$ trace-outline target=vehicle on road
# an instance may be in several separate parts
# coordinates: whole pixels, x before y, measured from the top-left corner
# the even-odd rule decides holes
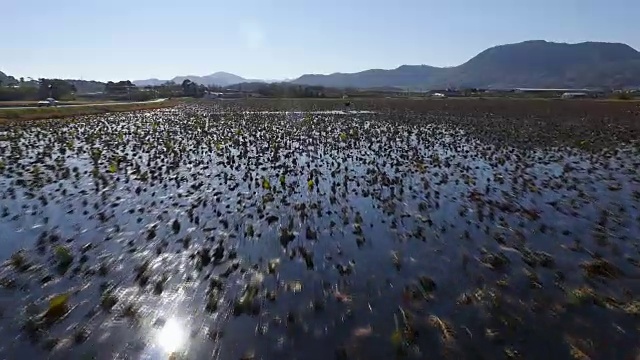
[[[57,101],[53,98],[48,98],[45,100],[40,101],[37,103],[38,107],[46,107],[57,106]]]

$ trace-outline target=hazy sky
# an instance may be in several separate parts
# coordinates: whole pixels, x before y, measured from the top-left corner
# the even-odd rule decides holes
[[[296,77],[304,73],[352,72],[372,68],[393,68],[403,64],[458,65],[490,46],[535,39],[566,42],[595,41],[624,42],[640,50],[640,0],[437,0],[192,0],[46,0],[0,0],[0,70],[13,76],[75,78],[106,80],[157,78],[164,79],[187,74],[204,75],[219,71],[231,72],[247,78],[279,79]]]

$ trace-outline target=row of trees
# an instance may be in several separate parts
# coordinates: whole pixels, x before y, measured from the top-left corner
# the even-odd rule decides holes
[[[181,85],[182,90],[184,96],[187,96],[196,98],[200,98],[204,96],[208,88],[203,85],[195,83],[188,79],[185,79]]]
[[[24,83],[25,81],[23,77],[22,77],[18,80],[10,76],[5,75],[4,73],[0,72],[0,87],[6,86],[7,87],[13,87],[18,86]]]
[[[128,80],[114,82],[110,81],[104,84],[104,91],[94,91],[90,94],[82,94],[83,98],[92,98],[96,100],[106,99],[125,101],[144,101],[156,98],[187,97],[201,98],[208,92],[237,92],[248,93],[268,97],[314,98],[333,97],[340,97],[345,93],[345,89],[330,88],[319,86],[308,86],[285,83],[267,83],[257,82],[236,84],[227,87],[207,86],[193,82],[188,79],[179,84],[170,81],[158,86],[138,87]],[[58,79],[40,79],[36,81],[24,82],[21,78],[22,84],[10,86],[0,86],[0,101],[25,101],[46,99],[52,97],[58,100],[72,100],[76,98],[77,90],[76,82]],[[102,83],[96,83],[91,86],[92,90]]]
[[[286,83],[271,83],[253,82],[251,83],[244,83],[233,85],[229,87],[232,90],[258,94],[267,97],[280,97],[303,98],[314,98],[335,97],[339,97],[346,92],[342,89],[331,88],[320,86],[309,86]]]
[[[171,83],[156,87],[138,87],[129,80],[115,82],[111,81],[106,83],[91,82],[89,87],[93,94],[81,94],[82,98],[92,98],[97,101],[103,99],[129,101],[146,101],[154,98],[188,96],[200,97],[204,95],[205,88],[194,83],[182,86]],[[17,83],[9,83],[5,79],[0,85],[0,101],[31,101],[42,100],[51,97],[63,101],[75,100],[78,95],[78,90],[75,84],[81,81],[72,80],[50,79],[42,78],[37,80],[27,81],[21,80]],[[103,87],[97,86],[104,83]]]
[[[106,84],[106,94],[112,97],[125,97],[131,100],[144,100],[154,97],[178,97],[183,96],[197,98],[202,98],[208,92],[227,92],[232,91],[257,94],[267,97],[338,97],[343,95],[344,91],[339,89],[326,88],[321,86],[309,86],[297,85],[286,83],[266,83],[258,82],[238,84],[226,87],[208,86],[196,83],[186,78],[181,84],[177,84],[171,81],[169,81],[159,86],[148,86],[139,88],[129,81],[111,82]]]
[[[130,94],[132,90],[137,90],[136,86],[130,81],[126,80],[127,81],[120,81],[116,82],[110,81],[106,83],[104,93],[111,95],[125,95]]]
[[[327,88],[322,86],[310,86],[298,85],[287,83],[266,83],[260,82],[242,83],[224,87],[214,86],[207,86],[185,79],[181,84],[177,84],[171,81],[169,81],[159,86],[147,86],[142,89],[147,92],[151,92],[155,94],[159,97],[177,97],[182,96],[198,98],[203,97],[208,92],[216,92],[220,93],[231,92],[241,92],[245,93],[256,94],[267,97],[282,97],[307,98],[340,97],[345,93],[344,89]],[[127,86],[133,84],[118,84],[115,86]]]
[[[38,87],[16,87],[18,88],[10,87],[0,87],[0,101],[25,101],[34,100],[38,99]]]
[[[113,100],[128,101],[145,101],[153,99],[157,97],[157,93],[149,89],[139,88],[129,80],[115,82],[111,81],[106,83],[104,93],[106,97]]]
[[[24,82],[22,78],[19,84],[13,84],[6,86],[0,86],[0,101],[21,101],[40,100],[52,97],[61,100],[70,100],[74,99],[77,90],[74,85],[59,79],[46,79],[42,78],[37,81]]]

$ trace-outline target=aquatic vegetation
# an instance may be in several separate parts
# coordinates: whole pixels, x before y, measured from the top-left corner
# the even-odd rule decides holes
[[[49,300],[48,308],[44,314],[45,318],[50,321],[54,321],[58,319],[64,315],[68,310],[69,294],[63,293],[64,294],[53,295]]]
[[[62,245],[57,245],[54,250],[56,259],[58,263],[61,268],[66,268],[72,264],[74,257],[70,249],[66,246]]]
[[[289,358],[298,353],[313,358],[471,358],[536,358],[545,344],[545,356],[556,358],[634,358],[637,337],[640,213],[639,166],[640,113],[635,103],[575,102],[353,99],[348,112],[341,101],[248,99],[235,101],[186,103],[171,109],[0,124],[0,250],[1,335],[8,340],[0,351],[3,358],[78,358],[116,353],[125,358],[146,358],[161,353],[160,358]]]

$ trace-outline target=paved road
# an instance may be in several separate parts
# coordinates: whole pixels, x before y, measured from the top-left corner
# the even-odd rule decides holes
[[[59,105],[55,108],[74,107],[85,107],[89,106],[112,105],[117,105],[138,104],[142,104],[162,102],[168,99],[164,98],[162,99],[157,99],[148,101],[136,102],[119,102],[97,103],[78,104],[66,105]],[[0,111],[5,110],[12,110],[31,109],[37,106],[27,106],[25,107],[0,107]]]

